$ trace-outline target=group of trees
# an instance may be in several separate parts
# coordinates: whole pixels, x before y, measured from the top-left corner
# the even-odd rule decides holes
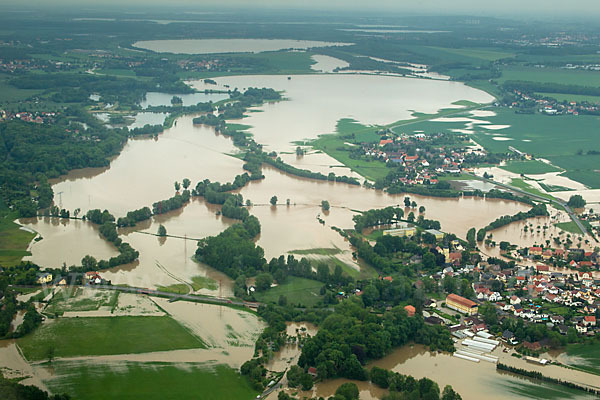
[[[122,217],[118,218],[117,223],[117,227],[133,227],[139,222],[147,220],[151,218],[153,214],[149,207],[143,207],[137,210],[129,211],[126,215],[126,217]]]
[[[253,216],[249,216],[241,223],[232,225],[218,235],[205,238],[199,241],[196,256],[199,260],[225,273],[234,279],[243,274],[249,276],[253,276],[265,266],[264,250],[259,246],[254,243],[253,238],[260,233],[260,224],[257,218]]]
[[[353,216],[354,228],[359,234],[364,229],[368,227],[383,225],[387,225],[401,221],[404,216],[404,211],[398,207],[391,206],[381,209],[371,209],[360,214]]]
[[[449,385],[446,386],[441,394],[437,383],[428,378],[423,378],[418,380],[409,375],[404,375],[374,366],[370,371],[370,379],[372,383],[384,389],[390,389],[390,394],[384,398],[391,400],[409,398],[435,400],[460,400],[461,396]]]
[[[70,400],[69,396],[65,394],[61,394],[49,395],[48,392],[44,391],[33,385],[24,385],[12,379],[6,379],[0,373],[0,393],[2,393],[4,399],[9,400]]]
[[[427,345],[433,350],[439,349],[454,352],[454,344],[446,327],[426,325],[421,316],[408,317],[405,310],[401,307],[396,307],[380,316],[370,313],[359,298],[354,297],[336,305],[336,311],[323,321],[317,334],[305,342],[298,364],[302,367],[311,366],[316,367],[318,378],[325,379],[340,377],[359,380],[368,380],[368,373],[363,366],[367,361],[383,357],[394,347],[401,346],[411,341]]]
[[[181,194],[177,193],[172,197],[168,199],[153,203],[152,208],[152,212],[154,215],[158,215],[166,213],[173,210],[181,208],[185,204],[190,200],[191,194],[190,190],[183,190]]]

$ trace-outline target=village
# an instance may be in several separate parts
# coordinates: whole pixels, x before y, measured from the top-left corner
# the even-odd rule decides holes
[[[430,135],[431,134],[418,133],[410,135],[402,134],[397,135],[390,128],[377,133],[382,136],[378,143],[361,143],[351,154],[351,158],[359,158],[367,160],[375,160],[385,162],[388,167],[396,168],[400,171],[392,183],[401,183],[405,185],[433,185],[439,183],[439,177],[446,174],[458,174],[480,162],[486,157],[486,152],[464,135],[439,133]]]

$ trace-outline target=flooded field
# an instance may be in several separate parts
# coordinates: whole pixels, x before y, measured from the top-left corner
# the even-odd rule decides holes
[[[24,257],[24,261],[31,261],[39,265],[55,268],[59,268],[66,264],[67,266],[80,265],[82,258],[87,255],[91,255],[99,259],[106,259],[118,255],[117,249],[111,244],[101,239],[97,226],[89,222],[78,220],[70,220],[47,217],[20,219],[20,224],[37,232],[44,239],[37,241],[32,241],[28,249],[33,255]]]
[[[171,101],[174,95],[175,96],[179,97],[183,102],[183,106],[188,106],[195,105],[200,102],[210,102],[208,101],[217,102],[229,98],[228,93],[199,93],[177,94],[175,95],[169,93],[153,92],[147,92],[144,100],[140,104],[140,108],[145,109],[151,106],[171,106]]]
[[[258,53],[268,51],[276,51],[286,49],[305,49],[317,47],[342,46],[351,45],[348,43],[341,43],[317,41],[278,39],[181,39],[177,40],[161,40],[139,41],[134,43],[133,46],[139,48],[157,52],[161,52],[181,54],[244,53]]]
[[[417,379],[425,377],[432,379],[437,382],[441,391],[445,385],[450,385],[465,399],[481,398],[481,394],[485,392],[485,398],[495,400],[541,398],[551,399],[558,398],[576,398],[580,399],[593,398],[593,396],[587,396],[582,392],[569,389],[560,386],[537,382],[512,374],[497,371],[495,364],[486,362],[475,363],[457,358],[445,353],[431,353],[420,345],[401,347],[382,359],[370,363],[369,367],[376,366],[407,375],[411,375]],[[511,356],[498,348],[493,354],[500,357],[500,362],[510,365],[531,370],[538,370],[545,375],[589,384],[595,376],[557,366],[536,366]],[[339,379],[317,384],[312,392],[305,393],[308,395],[325,397],[334,394],[338,386],[348,380]],[[386,391],[368,382],[355,382],[359,387],[361,399],[379,399]]]
[[[434,113],[443,108],[458,107],[451,104],[462,99],[483,103],[492,101],[492,97],[486,93],[469,87],[461,83],[372,75],[350,74],[331,74],[327,75],[297,75],[288,80],[286,76],[238,76],[215,78],[220,88],[226,85],[241,90],[248,87],[269,87],[283,92],[288,101],[272,103],[259,107],[263,112],[250,114],[243,123],[253,126],[250,130],[257,142],[266,145],[270,150],[285,151],[295,148],[292,142],[315,138],[320,134],[334,132],[337,121],[343,118],[352,118],[365,125],[380,124],[389,124],[399,120],[412,118],[412,112]],[[200,91],[215,86],[197,82],[192,85]],[[360,92],[360,100],[355,96]]]
[[[311,65],[311,69],[319,72],[326,73],[330,73],[334,72],[338,68],[345,68],[349,66],[349,63],[343,60],[338,59],[334,57],[323,55],[313,55],[311,58],[317,63]]]
[[[62,208],[70,209],[81,208],[84,212],[93,208],[107,209],[117,216],[122,216],[128,211],[150,205],[154,202],[172,197],[175,193],[173,183],[187,177],[194,183],[207,178],[224,182],[232,180],[235,175],[242,173],[242,161],[226,155],[238,152],[229,139],[225,139],[208,127],[194,126],[192,122],[193,115],[180,117],[173,128],[167,130],[156,139],[141,138],[137,139],[130,139],[119,156],[114,159],[109,168],[91,168],[73,171],[60,180],[53,187],[55,193],[63,192],[57,201],[62,202]]]

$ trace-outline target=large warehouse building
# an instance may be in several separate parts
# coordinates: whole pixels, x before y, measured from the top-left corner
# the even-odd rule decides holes
[[[470,300],[455,294],[449,294],[446,299],[446,306],[449,308],[468,315],[472,315],[478,313],[478,307],[476,303]]]

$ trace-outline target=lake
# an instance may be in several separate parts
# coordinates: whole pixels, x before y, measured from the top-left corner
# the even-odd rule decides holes
[[[179,39],[177,40],[161,40],[139,41],[134,43],[133,46],[139,48],[161,53],[162,52],[180,54],[200,54],[243,53],[257,53],[269,51],[276,51],[286,49],[305,49],[319,47],[342,46],[352,45],[349,43],[343,43],[316,41],[280,39]]]

